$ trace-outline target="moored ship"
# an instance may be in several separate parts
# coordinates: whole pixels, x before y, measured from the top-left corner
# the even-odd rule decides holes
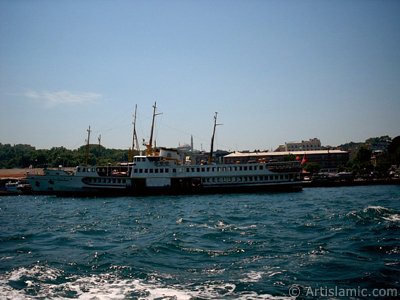
[[[279,162],[257,162],[245,164],[217,164],[213,162],[213,149],[215,132],[217,124],[217,112],[214,117],[214,125],[208,162],[204,161],[199,164],[195,164],[187,163],[176,149],[167,149],[163,148],[155,149],[152,146],[152,140],[154,125],[154,119],[156,114],[156,103],[154,106],[151,134],[149,143],[147,145],[146,155],[140,156],[135,156],[131,175],[132,181],[132,194],[179,194],[202,193],[223,193],[246,192],[277,191],[300,191],[302,187],[300,179],[301,166],[299,161]]]
[[[132,168],[132,164],[128,163],[120,163],[115,165],[99,166],[92,166],[88,165],[90,138],[90,127],[89,125],[86,149],[86,164],[78,166],[72,170],[67,168],[44,168],[43,175],[35,174],[28,174],[27,179],[31,187],[31,193],[38,194],[73,195],[82,196],[108,196],[129,195],[132,186],[130,177]]]
[[[129,163],[124,165],[108,166],[78,166],[72,172],[61,168],[55,169],[45,169],[43,175],[29,175],[27,179],[31,186],[33,193],[40,194],[73,195],[128,195],[131,188],[131,183],[130,174],[132,166]]]
[[[299,178],[300,170],[300,164],[297,162],[283,162],[240,164],[221,164],[185,165],[173,160],[167,159],[162,156],[135,156],[134,161],[134,166],[132,170],[132,190],[133,194],[164,194],[215,193],[253,192],[272,191],[298,191],[302,189],[301,183]]]
[[[153,135],[156,112],[156,103],[153,107],[153,115],[150,138],[145,155],[138,155],[134,157],[132,162],[115,166],[100,167],[96,166],[77,166],[74,172],[69,172],[62,169],[46,169],[44,175],[31,175],[27,178],[32,187],[32,191],[36,193],[82,195],[109,195],[113,196],[122,195],[184,194],[199,193],[223,193],[246,192],[279,191],[298,191],[302,189],[300,178],[301,166],[299,161],[275,162],[264,161],[244,164],[218,164],[213,161],[213,149],[215,130],[217,125],[217,112],[214,118],[214,125],[211,143],[211,148],[208,161],[193,164],[184,159],[177,149],[156,148],[152,146]],[[134,128],[134,140],[137,140],[136,133]]]

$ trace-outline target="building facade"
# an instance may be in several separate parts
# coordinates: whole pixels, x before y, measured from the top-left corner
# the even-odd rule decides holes
[[[309,163],[316,163],[320,165],[321,169],[330,169],[328,170],[336,169],[340,167],[344,167],[347,163],[349,159],[349,152],[340,150],[314,150],[312,151],[295,151],[273,152],[237,152],[224,156],[224,163],[233,164],[237,163],[237,164],[253,162],[260,162],[279,161],[283,161],[293,159]]]
[[[313,138],[306,141],[302,140],[301,142],[289,142],[285,143],[284,148],[285,151],[305,151],[320,150],[322,149],[321,145],[321,141],[317,138]]]

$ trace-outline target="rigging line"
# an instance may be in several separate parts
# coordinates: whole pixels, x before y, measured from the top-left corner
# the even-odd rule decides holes
[[[176,127],[169,124],[170,123],[165,122],[163,118],[160,118],[160,124],[161,122],[163,126],[173,130],[177,132],[182,133],[185,135],[189,136],[190,139],[190,136],[196,137],[197,139],[202,141],[204,142],[208,140],[208,138],[200,137],[202,136],[195,134],[197,133],[190,132],[177,128]]]
[[[195,140],[195,142],[198,142],[208,145],[210,138],[210,137],[205,138],[205,137],[198,135],[194,133],[190,133],[181,129],[179,129],[164,122],[162,125],[176,131],[184,134],[190,137],[192,135]],[[237,147],[232,147],[232,145],[228,146],[229,145],[222,144],[218,142],[218,133],[216,133],[215,140],[216,140],[215,144],[220,146],[217,147],[223,147],[227,149],[237,149]],[[161,117],[160,119],[160,124],[162,120],[163,121]]]

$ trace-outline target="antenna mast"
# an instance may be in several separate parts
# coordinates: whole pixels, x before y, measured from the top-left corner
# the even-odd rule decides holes
[[[213,155],[214,141],[215,136],[216,126],[222,125],[224,124],[217,124],[217,118],[218,112],[215,112],[214,120],[213,135],[212,133],[211,144],[211,148],[210,152],[209,159],[208,163],[211,164],[212,162]]]
[[[154,126],[155,122],[155,118],[157,115],[161,115],[163,113],[156,113],[156,107],[157,109],[156,102],[155,103],[153,106],[153,114],[152,121],[151,132],[149,142],[146,146],[147,148],[147,155],[151,155],[153,152],[153,145],[152,147],[153,140]]]
[[[100,159],[98,158],[102,155],[100,155],[101,151],[101,133],[98,137],[98,149],[97,160],[96,162],[98,163],[97,161]]]
[[[132,146],[132,150],[133,152],[135,148],[135,144],[138,151],[140,151],[139,145],[137,137],[136,128],[136,121],[137,109],[137,105],[135,105],[134,119],[132,125],[133,123],[133,131]]]

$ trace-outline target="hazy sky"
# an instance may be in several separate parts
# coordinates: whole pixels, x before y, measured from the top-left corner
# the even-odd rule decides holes
[[[138,107],[137,131],[140,140],[149,138],[153,102],[157,101],[161,116],[157,117],[156,134],[157,145],[172,147],[189,142],[192,134],[196,148],[209,149],[214,113],[219,111],[219,123],[216,138],[217,149],[236,150],[272,149],[285,142],[319,137],[324,145],[336,145],[351,141],[363,141],[369,137],[385,135],[396,136],[400,134],[400,1],[377,0],[293,1],[244,0],[218,1],[79,1],[75,0],[57,1],[14,1],[0,0],[0,143],[25,143],[40,148],[62,146],[73,149],[84,144],[88,125],[92,128],[92,142],[97,144],[97,136],[102,135],[102,145],[112,148],[127,148],[131,145],[132,119],[135,103]]]

